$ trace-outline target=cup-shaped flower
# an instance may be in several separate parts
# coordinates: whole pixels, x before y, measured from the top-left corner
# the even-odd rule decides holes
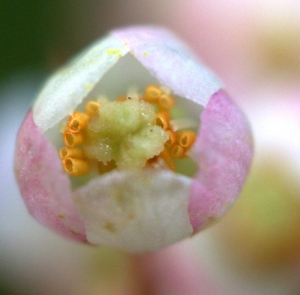
[[[190,236],[220,217],[229,209],[238,196],[248,171],[252,156],[252,140],[248,124],[243,114],[222,89],[219,82],[208,69],[198,63],[187,47],[167,30],[155,27],[131,27],[113,31],[89,48],[50,78],[37,98],[32,110],[28,114],[18,134],[15,165],[17,178],[23,198],[31,214],[42,223],[65,236],[91,244],[116,246],[132,252],[153,251]]]

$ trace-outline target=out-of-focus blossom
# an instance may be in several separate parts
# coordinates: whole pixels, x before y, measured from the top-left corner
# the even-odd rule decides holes
[[[299,183],[300,167],[300,140],[298,134],[300,126],[299,112],[300,108],[300,103],[297,93],[293,99],[288,98],[284,101],[277,98],[267,99],[256,108],[250,108],[249,113],[257,140],[257,151],[251,175],[243,191],[241,198],[228,218],[222,223],[232,229],[225,235],[231,246],[236,248],[235,255],[244,261],[248,266],[271,268],[278,267],[290,263],[299,263],[300,253],[300,233],[299,229],[300,221],[299,211],[300,207],[300,187]],[[243,236],[247,236],[247,241]]]
[[[288,89],[298,84],[300,72],[300,61],[299,57],[300,43],[299,35],[300,23],[299,17],[300,3],[296,0],[280,1],[282,0],[250,1],[246,0],[240,1],[233,0],[220,2],[216,0],[211,1],[193,0],[183,4],[182,1],[176,1],[170,12],[178,17],[173,17],[170,21],[175,28],[190,42],[201,56],[222,79],[231,93],[238,100],[243,101],[245,94],[250,92],[255,88],[260,90],[272,84],[273,88],[283,88]]]
[[[290,264],[298,264],[300,256],[300,215],[299,184],[295,181],[294,176],[287,171],[289,165],[285,164],[284,157],[273,152],[267,156],[264,160],[260,159],[253,165],[253,169],[236,206],[222,224],[223,228],[222,235],[227,242],[227,246],[233,251],[235,260],[238,264],[248,268],[268,270],[281,267]]]
[[[213,267],[213,271],[216,275],[216,281],[220,283],[229,294],[279,294],[299,294],[300,246],[299,216],[300,204],[299,194],[300,190],[299,180],[300,170],[300,140],[298,135],[300,126],[299,114],[300,108],[299,92],[286,94],[284,101],[281,94],[274,93],[255,99],[256,103],[249,101],[247,110],[256,140],[256,152],[249,176],[239,199],[233,208],[212,231],[205,233],[200,237],[201,241],[196,244],[208,258],[202,256]],[[253,97],[259,95],[253,93]]]
[[[23,198],[31,214],[42,223],[63,235],[78,241],[98,245],[105,244],[122,248],[134,252],[153,251],[189,236],[221,217],[235,201],[245,180],[252,156],[252,140],[247,122],[242,113],[222,89],[217,79],[202,65],[197,64],[188,49],[169,32],[161,28],[145,27],[135,27],[113,31],[51,77],[38,97],[32,109],[28,114],[19,132],[16,147],[16,174]]]
[[[180,294],[196,295],[200,294],[213,295],[217,295],[222,294],[226,295],[220,287],[220,285],[213,279],[213,275],[209,270],[209,266],[197,260],[196,252],[193,246],[193,239],[188,239],[156,252],[133,256],[133,264],[135,272],[134,276],[136,280],[142,287],[139,294],[154,294],[158,295],[162,294],[182,295]]]

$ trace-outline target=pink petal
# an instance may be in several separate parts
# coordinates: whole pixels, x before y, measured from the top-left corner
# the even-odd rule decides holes
[[[65,236],[79,241],[86,242],[85,229],[73,202],[71,198],[71,191],[69,179],[66,174],[62,172],[61,164],[57,155],[57,151],[45,138],[33,121],[32,112],[29,112],[22,125],[17,137],[16,150],[15,166],[17,178],[22,195],[28,209],[32,216],[45,225]]]
[[[201,64],[197,60],[181,42],[171,32],[159,27],[149,27],[141,26],[139,27],[131,27],[114,31],[112,32],[112,36],[116,36],[128,47],[130,51],[152,75],[156,77],[162,85],[168,86],[177,95],[184,97],[204,106],[206,105],[211,95],[220,89],[220,83],[216,77],[207,69]]]
[[[232,102],[224,91],[220,91],[212,96],[207,106],[201,116],[201,120],[202,124],[199,138],[195,144],[194,149],[195,156],[199,159],[200,167],[199,172],[192,185],[190,198],[189,209],[191,223],[195,232],[212,221],[221,217],[233,204],[237,198],[240,192],[248,172],[253,153],[252,141],[250,129],[246,120],[243,114],[237,106]]]

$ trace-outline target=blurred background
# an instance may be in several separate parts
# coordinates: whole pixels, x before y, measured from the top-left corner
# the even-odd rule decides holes
[[[211,0],[156,0],[66,1],[50,0],[46,1],[2,0],[0,14],[0,125],[3,129],[0,145],[0,294],[161,294],[148,287],[152,284],[165,285],[147,271],[143,280],[138,274],[143,266],[136,258],[110,248],[93,249],[75,244],[55,235],[32,220],[24,206],[13,176],[13,155],[15,138],[19,127],[36,94],[47,76],[77,52],[112,28],[120,26],[143,23],[167,26],[187,42],[200,59],[220,77],[231,96],[242,108],[252,124],[256,152],[251,172],[240,199],[229,214],[216,225],[193,238],[178,244],[169,250],[176,255],[174,266],[182,270],[181,276],[192,266],[195,276],[203,283],[196,285],[190,280],[184,294],[287,294],[300,295],[300,206],[299,202],[300,150],[300,35],[300,0],[229,0],[225,1]],[[170,291],[176,282],[169,278],[165,294],[181,294]],[[176,264],[180,252],[185,257]],[[167,260],[164,271],[169,271]],[[169,253],[167,248],[161,255]]]

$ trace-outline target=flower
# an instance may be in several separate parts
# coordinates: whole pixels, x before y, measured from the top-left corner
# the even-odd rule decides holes
[[[233,103],[211,72],[196,62],[192,54],[178,39],[165,29],[154,27],[130,27],[115,30],[89,48],[50,78],[38,96],[31,111],[27,115],[19,132],[16,145],[15,169],[21,193],[30,213],[43,224],[69,238],[94,245],[111,245],[133,252],[153,251],[190,236],[220,217],[232,206],[238,196],[247,174],[252,156],[252,139],[248,123],[240,109]]]

